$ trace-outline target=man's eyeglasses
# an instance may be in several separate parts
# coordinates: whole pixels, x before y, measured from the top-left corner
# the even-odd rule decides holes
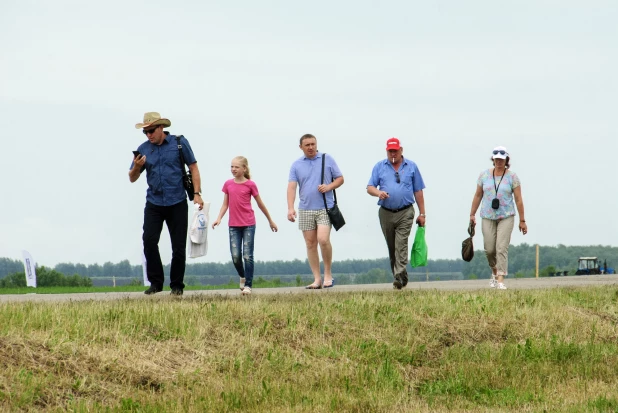
[[[493,155],[502,154],[500,155],[505,155],[506,153],[506,151],[502,150],[494,150],[493,153]]]
[[[146,135],[154,133],[158,128],[158,126],[153,128],[147,129],[143,129],[143,133]]]
[[[395,172],[396,181],[399,185],[400,181],[400,177],[398,172]]]

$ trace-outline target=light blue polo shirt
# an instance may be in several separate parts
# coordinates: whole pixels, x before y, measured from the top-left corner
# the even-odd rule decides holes
[[[414,193],[425,188],[424,182],[417,166],[413,161],[403,158],[398,171],[400,183],[397,183],[396,172],[393,166],[389,160],[385,159],[377,163],[373,168],[371,177],[367,185],[375,187],[389,194],[389,198],[382,200],[378,200],[378,205],[382,206],[389,209],[396,210],[415,203]]]
[[[333,157],[327,154],[322,154],[319,151],[316,156],[311,159],[304,156],[295,161],[291,166],[288,181],[297,183],[299,187],[299,194],[300,202],[298,206],[299,210],[316,210],[325,209],[322,193],[318,192],[318,187],[321,183],[321,178],[322,156],[326,155],[325,160],[324,184],[330,184],[334,179],[343,176]],[[332,191],[325,193],[328,207],[331,208],[334,204],[334,199]]]
[[[146,196],[146,200],[154,205],[163,206],[169,206],[177,204],[187,199],[187,195],[183,185],[181,165],[176,136],[165,132],[166,136],[161,145],[156,145],[148,141],[141,144],[137,149],[141,154],[146,156],[146,161],[144,168],[147,173],[147,179],[148,187]],[[194,154],[186,138],[181,137],[180,141],[182,146],[183,156],[187,166],[196,162]],[[132,169],[133,161],[130,167]]]

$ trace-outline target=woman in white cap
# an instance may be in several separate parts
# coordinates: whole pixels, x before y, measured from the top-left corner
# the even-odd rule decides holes
[[[486,170],[481,173],[477,181],[477,188],[472,202],[470,220],[476,224],[476,212],[481,204],[482,231],[484,240],[484,248],[489,265],[492,271],[490,288],[506,289],[504,278],[508,273],[508,249],[515,220],[515,205],[519,216],[519,230],[525,235],[527,231],[520,182],[516,174],[510,170],[510,156],[505,147],[499,146],[493,150],[491,159],[494,167]]]

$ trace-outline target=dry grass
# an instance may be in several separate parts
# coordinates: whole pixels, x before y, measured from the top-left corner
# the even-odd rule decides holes
[[[0,411],[121,411],[150,412],[255,411],[262,412],[381,411],[618,411],[618,287],[600,288],[465,292],[411,291],[384,293],[336,293],[260,296],[227,298],[199,296],[176,299],[168,296],[110,302],[0,304]]]

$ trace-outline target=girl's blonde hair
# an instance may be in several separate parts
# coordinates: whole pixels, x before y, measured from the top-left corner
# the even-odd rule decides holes
[[[238,156],[233,159],[234,161],[238,161],[245,169],[244,173],[244,177],[247,179],[251,179],[250,176],[250,169],[249,167],[247,158],[246,158],[242,156]]]

